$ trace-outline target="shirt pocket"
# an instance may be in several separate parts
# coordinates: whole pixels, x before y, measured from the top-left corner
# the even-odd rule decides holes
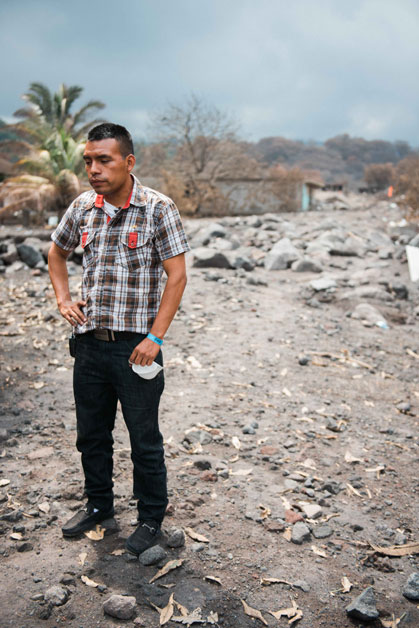
[[[148,264],[151,252],[151,233],[146,231],[145,232],[135,231],[124,233],[120,238],[117,256],[116,263],[133,272],[137,271]]]
[[[94,242],[96,234],[96,231],[92,230],[87,231],[83,231],[81,234],[81,239],[80,244],[83,250],[83,258],[82,262],[83,264],[83,268],[86,268],[92,264],[93,264],[95,257],[95,244]]]

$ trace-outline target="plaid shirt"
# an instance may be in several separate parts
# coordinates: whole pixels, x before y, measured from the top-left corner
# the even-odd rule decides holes
[[[74,250],[80,243],[84,250],[83,263],[82,298],[87,302],[83,310],[87,320],[86,324],[77,326],[76,333],[83,333],[96,328],[149,333],[159,308],[161,295],[162,261],[190,250],[182,225],[177,207],[167,196],[143,186],[134,176],[134,183],[131,196],[124,207],[119,210],[113,218],[108,217],[103,208],[103,197],[93,191],[85,192],[75,199],[68,209],[51,237],[55,244],[66,251]]]

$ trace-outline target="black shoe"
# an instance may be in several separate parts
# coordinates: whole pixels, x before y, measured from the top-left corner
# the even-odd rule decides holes
[[[160,523],[153,520],[140,520],[136,529],[127,539],[125,545],[126,549],[137,556],[156,543],[157,540],[160,535]]]
[[[80,511],[62,526],[62,532],[64,537],[73,537],[80,534],[84,531],[89,530],[95,527],[98,522],[114,517],[114,511],[105,512],[95,509],[92,505],[88,504],[85,510]]]

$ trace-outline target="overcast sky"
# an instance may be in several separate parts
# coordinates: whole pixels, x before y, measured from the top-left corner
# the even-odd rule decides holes
[[[211,103],[235,116],[241,124],[241,137],[255,141],[265,136],[281,135],[292,139],[323,140],[343,132],[371,139],[404,140],[419,147],[419,0],[118,0],[74,0],[67,2],[52,0],[0,0],[0,57],[1,79],[0,116],[7,119],[22,105],[20,96],[33,80],[43,82],[54,91],[60,83],[81,85],[85,89],[80,105],[90,98],[100,99],[108,105],[104,113],[108,120],[126,125],[137,138],[146,136],[148,114],[170,102],[179,103],[193,91]]]

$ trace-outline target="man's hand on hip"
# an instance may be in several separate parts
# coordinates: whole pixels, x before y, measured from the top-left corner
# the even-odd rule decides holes
[[[144,366],[148,365],[149,366],[152,364],[159,352],[160,348],[156,343],[146,337],[145,339],[138,344],[134,349],[129,359],[129,363],[134,363],[138,365]]]
[[[66,300],[61,302],[58,306],[61,315],[69,322],[75,327],[78,324],[83,325],[87,320],[81,309],[87,303],[83,300],[81,300],[74,302],[70,300]]]

